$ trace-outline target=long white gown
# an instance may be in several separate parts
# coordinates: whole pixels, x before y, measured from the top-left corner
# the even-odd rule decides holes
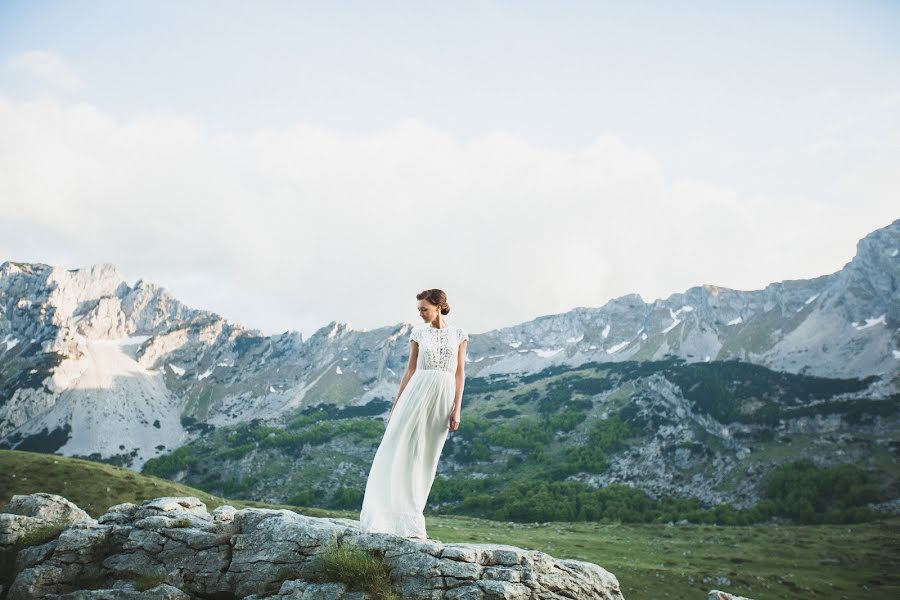
[[[416,368],[396,403],[373,461],[368,478],[360,516],[363,531],[391,533],[399,536],[427,538],[423,512],[436,474],[438,461],[449,431],[449,420],[453,407],[456,386],[455,373],[457,368],[459,343],[469,338],[464,328],[449,325],[441,329],[426,324],[413,327],[409,339],[418,343]]]

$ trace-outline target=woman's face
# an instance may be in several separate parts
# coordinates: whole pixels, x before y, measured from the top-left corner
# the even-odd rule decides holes
[[[432,322],[438,318],[439,310],[438,306],[431,303],[424,299],[418,301],[418,311],[423,320],[427,322]]]

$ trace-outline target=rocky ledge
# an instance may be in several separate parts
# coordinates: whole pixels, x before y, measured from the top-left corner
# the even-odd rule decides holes
[[[257,600],[268,596],[275,599],[368,600],[393,597],[416,599],[590,599],[619,600],[623,598],[616,577],[595,563],[558,559],[540,551],[526,550],[511,545],[450,543],[363,532],[357,520],[307,517],[292,511],[221,506],[209,513],[205,504],[195,497],[163,497],[140,504],[117,504],[95,519],[61,496],[39,493],[14,496],[0,516],[0,571],[4,572],[0,597],[15,600],[25,599],[76,600],[86,599]],[[352,585],[330,580],[320,555],[333,545],[356,547],[383,562],[396,597],[354,590]]]

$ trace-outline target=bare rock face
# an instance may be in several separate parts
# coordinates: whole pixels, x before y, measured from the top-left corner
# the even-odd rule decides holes
[[[56,538],[33,547],[11,542],[3,551],[15,553],[15,570],[6,598],[68,600],[119,598],[163,599],[214,598],[375,600],[369,593],[349,590],[344,583],[328,581],[319,555],[332,544],[356,547],[382,559],[389,571],[394,589],[402,599],[578,599],[619,600],[623,598],[616,577],[598,565],[580,560],[559,560],[543,552],[496,544],[446,544],[434,539],[420,540],[362,531],[357,520],[309,517],[290,511],[222,506],[209,513],[204,503],[194,497],[156,498],[141,505],[127,503],[114,506],[96,520],[89,518],[70,521]],[[9,504],[37,513],[67,500],[45,494],[32,494]],[[19,539],[8,529],[25,530],[45,521],[19,522],[14,514],[1,514],[0,539]]]
[[[59,495],[44,493],[37,493],[29,495],[14,495],[6,507],[6,512],[51,521],[63,520],[70,523],[91,518],[88,514],[71,502]]]
[[[127,586],[103,590],[82,590],[55,596],[58,600],[192,600],[190,595],[173,586],[162,584],[153,588],[143,591],[139,591]]]
[[[707,600],[752,600],[743,596],[736,596],[727,592],[722,591],[713,589],[715,590],[710,590]]]
[[[84,520],[91,520],[90,516],[84,511],[61,496],[47,493],[38,493],[29,495],[14,495],[0,516],[0,552],[12,547],[37,527],[45,527],[56,523],[69,524]]]

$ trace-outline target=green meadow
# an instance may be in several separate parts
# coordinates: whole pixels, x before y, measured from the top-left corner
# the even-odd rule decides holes
[[[719,589],[757,599],[860,598],[900,598],[900,517],[847,525],[762,525],[738,526],[641,524],[578,522],[513,523],[447,515],[426,515],[430,538],[446,542],[503,543],[546,552],[558,558],[571,558],[597,563],[616,575],[627,600],[668,598],[704,600],[709,589]],[[107,464],[47,454],[0,450],[0,503],[4,504],[15,494],[46,492],[65,496],[96,518],[112,505],[123,502],[139,502],[159,496],[196,496],[205,502],[210,510],[222,504],[290,509],[312,516],[359,517],[356,511],[327,510],[226,499],[181,484]]]

